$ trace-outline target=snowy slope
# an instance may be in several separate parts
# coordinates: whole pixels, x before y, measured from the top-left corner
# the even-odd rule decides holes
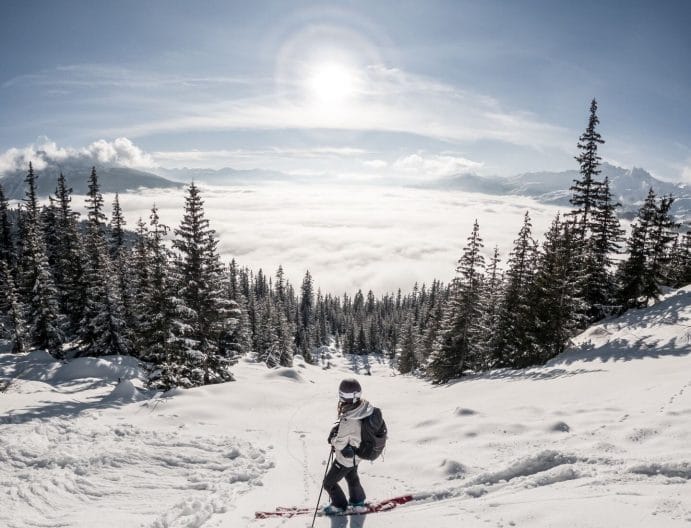
[[[384,361],[369,358],[372,376],[365,375],[364,358],[341,358],[331,351],[322,357],[326,369],[296,361],[295,368],[272,370],[244,360],[233,369],[238,381],[152,398],[142,388],[142,374],[128,358],[81,359],[62,367],[37,351],[12,367],[8,356],[0,354],[0,380],[15,379],[0,399],[0,526],[149,527],[305,527],[311,518],[254,520],[254,512],[280,505],[314,506],[328,451],[325,437],[335,416],[337,382],[356,371],[368,398],[383,409],[391,434],[384,460],[361,465],[362,480],[372,500],[413,492],[419,500],[393,511],[366,517],[318,518],[315,526],[420,527],[484,526],[673,527],[691,526],[691,288],[674,292],[654,306],[593,327],[579,337],[573,348],[544,367],[520,371],[499,371],[436,387],[413,377],[396,375]]]

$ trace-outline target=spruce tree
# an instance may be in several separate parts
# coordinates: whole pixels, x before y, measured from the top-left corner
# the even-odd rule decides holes
[[[416,342],[415,333],[413,327],[413,322],[409,319],[404,326],[402,347],[399,355],[398,364],[398,369],[400,373],[405,374],[409,373],[415,370],[418,366],[416,355]]]
[[[598,145],[605,143],[596,128],[599,123],[599,119],[597,115],[597,103],[594,98],[591,102],[588,125],[584,133],[579,138],[578,147],[581,152],[576,158],[580,166],[580,180],[574,180],[574,185],[569,189],[573,192],[570,201],[574,208],[571,213],[575,218],[578,229],[577,235],[581,242],[585,241],[595,222],[594,214],[601,191],[602,183],[596,179],[601,172],[599,168],[601,158],[598,154]]]
[[[84,313],[87,302],[84,265],[86,259],[81,238],[77,226],[79,215],[71,209],[72,191],[67,185],[64,175],[60,173],[57,184],[55,196],[57,232],[56,267],[59,271],[60,281],[60,303],[62,311],[66,314],[68,322],[68,329],[71,334],[76,333]]]
[[[498,338],[500,315],[500,307],[503,294],[503,275],[499,267],[500,261],[499,250],[496,245],[486,271],[486,277],[483,286],[480,304],[481,317],[479,322],[480,334],[477,345],[478,355],[478,366],[480,370],[486,370],[492,367],[497,356]]]
[[[179,226],[174,232],[173,246],[177,253],[174,263],[174,279],[176,319],[174,325],[174,338],[168,358],[162,367],[161,385],[165,387],[179,386],[190,387],[233,380],[230,368],[234,361],[227,339],[237,321],[237,304],[226,297],[227,286],[224,282],[224,271],[219,259],[216,236],[205,216],[200,191],[193,182],[188,188],[185,200],[185,213]]]
[[[668,275],[668,269],[671,258],[671,247],[677,236],[679,226],[669,212],[675,199],[671,195],[662,198],[657,202],[650,227],[646,255],[647,267],[644,279],[643,294],[647,301],[658,298],[662,292],[662,287],[672,283],[672,279]]]
[[[655,191],[651,188],[631,227],[631,232],[627,241],[627,258],[620,263],[617,272],[617,295],[621,312],[625,311],[630,308],[636,308],[642,306],[648,299],[644,299],[647,268],[647,261],[650,234],[657,210]]]
[[[122,306],[122,296],[110,256],[106,239],[106,217],[103,211],[103,197],[100,191],[96,170],[92,167],[86,201],[88,223],[84,246],[86,256],[85,279],[87,299],[79,330],[79,335],[82,347],[80,354],[93,356],[110,355],[128,355],[131,350],[131,344]]]
[[[31,162],[25,181],[27,186],[25,201],[26,211],[24,228],[23,253],[23,281],[25,296],[27,300],[30,341],[32,346],[48,350],[55,358],[63,358],[62,344],[65,339],[58,302],[58,293],[53,279],[43,235],[43,227],[41,221],[36,192],[36,177]]]
[[[4,296],[0,296],[0,313],[3,317],[0,320],[0,329],[5,336],[9,337],[12,343],[11,351],[14,353],[21,353],[27,350],[28,341],[26,333],[26,323],[24,319],[24,309],[21,303],[9,266],[4,260],[0,259],[0,291],[4,292]]]
[[[16,256],[15,251],[12,234],[12,228],[9,216],[9,205],[4,193],[2,185],[0,183],[0,261],[5,262],[10,269],[13,267],[16,260]]]
[[[583,297],[588,307],[590,320],[600,319],[609,313],[611,305],[614,304],[615,282],[612,270],[614,262],[612,256],[620,252],[623,233],[615,210],[621,205],[613,201],[609,186],[609,181],[606,177],[597,197],[597,205],[593,212],[592,238],[588,242],[588,255],[585,271],[587,283]]]
[[[480,334],[481,300],[484,266],[484,257],[481,252],[483,245],[479,232],[479,224],[476,220],[456,270],[457,274],[452,285],[451,296],[447,304],[439,337],[435,344],[428,367],[430,375],[435,382],[444,382],[456,377],[462,376],[465,370],[477,368],[479,364],[477,353],[477,341]]]
[[[297,323],[297,330],[296,343],[300,352],[307,362],[311,362],[311,352],[314,345],[314,296],[313,281],[309,270],[307,270],[302,282],[299,306],[299,315]]]
[[[532,324],[530,330],[532,347],[521,361],[521,366],[541,364],[562,352],[571,336],[583,325],[585,306],[585,300],[580,297],[579,278],[580,269],[575,253],[578,247],[573,240],[576,234],[572,232],[569,222],[563,225],[557,215],[546,235],[538,260],[534,282],[531,287],[530,320]]]
[[[509,256],[505,278],[505,288],[503,298],[499,310],[496,356],[492,363],[497,366],[518,368],[522,367],[531,353],[530,330],[530,303],[529,292],[533,282],[536,264],[536,243],[532,236],[532,224],[529,215],[526,211],[523,224]]]

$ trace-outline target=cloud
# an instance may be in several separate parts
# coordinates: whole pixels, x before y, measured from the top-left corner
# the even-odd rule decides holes
[[[484,166],[483,162],[476,162],[463,157],[442,154],[442,155],[423,156],[422,154],[417,153],[399,158],[394,162],[393,167],[407,172],[415,172],[422,176],[441,177],[453,175],[462,172],[474,171]]]
[[[40,170],[50,165],[59,164],[70,159],[88,160],[95,165],[104,165],[143,169],[150,169],[158,166],[152,157],[134,144],[127,138],[122,137],[109,141],[101,139],[81,149],[59,147],[55,142],[44,137],[39,139],[36,143],[22,148],[11,148],[0,155],[0,174],[17,170],[24,170],[31,161],[35,169]]]
[[[134,138],[163,133],[230,130],[316,130],[369,131],[412,134],[452,142],[498,141],[535,149],[556,148],[569,152],[573,149],[574,132],[544,121],[532,113],[509,108],[494,98],[399,69],[372,65],[358,70],[359,90],[347,99],[330,105],[316,99],[303,89],[300,79],[286,79],[283,84],[264,78],[238,80],[219,78],[165,78],[163,83],[149,73],[133,71],[100,73],[95,68],[94,81],[103,82],[94,89],[111,103],[112,118],[103,121],[112,123],[99,131],[103,137],[122,136]],[[78,82],[87,82],[89,70],[83,71],[60,71],[60,76],[75,75]],[[132,90],[118,86],[119,82],[132,84]],[[241,88],[225,85],[234,83],[242,84]],[[50,86],[50,76],[44,82]]]
[[[505,259],[519,228],[526,210],[530,210],[536,235],[541,238],[558,209],[523,197],[499,197],[450,191],[358,186],[277,184],[269,187],[201,187],[206,214],[220,238],[220,247],[225,263],[234,257],[242,265],[271,274],[282,264],[291,282],[298,286],[308,268],[323,291],[337,294],[371,288],[376,294],[410,288],[416,282],[428,284],[435,278],[448,282],[454,274],[454,269],[474,220],[478,219],[487,255],[497,243]],[[184,195],[179,189],[141,191],[121,196],[120,200],[129,226],[135,225],[139,216],[147,220],[151,206],[155,201],[163,221],[171,227],[178,226],[183,213]],[[74,197],[75,206],[82,207],[81,198]],[[109,195],[105,197],[107,203],[113,198]]]
[[[374,169],[381,169],[387,167],[389,165],[387,161],[382,160],[378,159],[373,159],[375,160],[367,160],[363,161],[363,165]]]
[[[171,151],[156,151],[151,153],[151,157],[160,165],[167,167],[178,167],[182,164],[188,167],[207,168],[218,168],[236,164],[245,165],[246,160],[253,164],[252,168],[263,165],[262,161],[283,159],[296,160],[324,159],[333,158],[352,158],[368,154],[367,150],[351,147],[315,146],[300,148],[272,147],[253,149],[227,149],[205,150]]]

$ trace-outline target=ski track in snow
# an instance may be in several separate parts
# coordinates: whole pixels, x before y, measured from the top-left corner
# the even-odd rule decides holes
[[[169,432],[143,429],[129,424],[110,426],[101,425],[94,419],[87,423],[77,423],[73,420],[54,419],[49,422],[38,422],[0,426],[0,526],[15,528],[32,526],[51,527],[88,525],[89,511],[106,512],[106,517],[98,522],[98,526],[119,526],[118,521],[108,524],[108,516],[122,515],[132,520],[130,525],[157,528],[199,528],[215,514],[226,511],[236,495],[247,491],[260,483],[261,476],[273,465],[265,452],[229,437],[195,436],[183,430]]]

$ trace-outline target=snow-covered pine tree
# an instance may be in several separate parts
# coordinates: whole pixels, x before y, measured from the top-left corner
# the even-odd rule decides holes
[[[679,234],[676,242],[672,251],[672,258],[669,265],[669,270],[667,274],[670,278],[671,286],[678,288],[691,283],[691,230],[686,230],[683,234]]]
[[[126,223],[119,200],[119,194],[116,192],[112,205],[112,212],[109,224],[109,251],[118,291],[121,297],[122,314],[129,342],[134,344],[137,324],[133,303],[136,293],[131,287],[129,279],[133,273],[130,265],[132,253],[125,245],[125,227]],[[131,355],[137,355],[137,348],[132,346],[130,351]]]
[[[669,213],[674,200],[672,195],[663,197],[657,201],[649,231],[646,248],[646,260],[647,264],[642,294],[646,297],[646,301],[658,298],[662,292],[662,286],[671,284],[672,280],[667,274],[669,264],[671,260],[671,247],[677,237],[679,225]]]
[[[598,145],[605,143],[596,128],[599,123],[599,119],[597,115],[597,103],[594,98],[591,102],[589,120],[586,130],[579,138],[578,147],[581,152],[576,158],[580,166],[580,179],[574,181],[574,185],[571,186],[572,195],[570,201],[574,208],[570,214],[575,220],[578,227],[577,237],[581,242],[585,242],[592,230],[595,221],[594,216],[600,199],[602,183],[596,178],[601,172],[599,168],[601,158],[598,154]]]
[[[299,317],[297,322],[296,343],[299,353],[303,355],[306,362],[312,362],[311,353],[314,343],[314,290],[312,277],[308,269],[303,279],[298,310]]]
[[[16,257],[12,233],[12,227],[9,216],[9,205],[4,193],[2,185],[0,183],[0,260],[5,262],[11,270],[16,261]]]
[[[589,252],[588,265],[585,270],[587,284],[584,298],[589,317],[591,321],[600,319],[609,313],[615,301],[615,280],[612,270],[614,262],[612,256],[620,252],[624,232],[617,217],[616,210],[621,204],[614,202],[611,195],[608,178],[605,178],[597,196],[596,207],[593,212],[592,236],[589,242]]]
[[[562,352],[568,340],[584,323],[585,302],[580,296],[579,284],[581,280],[578,275],[581,271],[574,254],[578,246],[574,242],[570,223],[562,224],[558,214],[546,235],[538,260],[536,275],[531,290],[531,329],[532,355],[525,355],[520,366],[528,366],[534,364],[541,364]]]
[[[496,358],[497,341],[500,317],[500,307],[503,295],[503,274],[499,267],[501,261],[498,246],[495,246],[489,265],[487,266],[485,279],[481,296],[481,317],[479,322],[480,332],[477,345],[478,355],[478,369],[483,370],[491,369]]]
[[[173,248],[178,252],[174,262],[175,313],[174,337],[167,361],[163,364],[161,382],[163,386],[174,386],[191,387],[233,380],[230,368],[235,359],[230,356],[230,349],[225,340],[237,322],[236,315],[237,305],[227,297],[227,286],[224,282],[224,270],[220,263],[217,247],[218,241],[205,216],[199,189],[193,182],[188,188],[185,200],[185,213],[179,226],[174,232]]]
[[[76,334],[80,322],[83,316],[87,302],[84,267],[86,258],[84,253],[82,241],[78,231],[77,225],[79,214],[73,211],[71,205],[72,195],[72,189],[68,187],[64,176],[61,172],[58,178],[55,196],[57,235],[56,256],[56,267],[59,271],[60,278],[59,283],[60,303],[62,311],[67,317],[67,328],[70,334]]]
[[[98,181],[95,166],[90,173],[86,204],[88,224],[84,242],[84,248],[86,256],[85,277],[87,300],[79,331],[82,348],[79,355],[99,356],[104,355],[126,355],[130,353],[131,346],[123,310],[121,293],[109,254],[106,238],[106,217],[103,211],[104,204]]]
[[[172,330],[174,314],[173,294],[169,271],[170,259],[170,252],[165,243],[165,238],[169,230],[168,226],[161,223],[157,208],[154,204],[151,210],[148,227],[140,224],[138,230],[140,240],[135,246],[135,261],[145,268],[137,272],[134,281],[141,289],[141,294],[138,298],[137,307],[134,311],[137,315],[138,325],[137,338],[137,349],[141,358],[155,365],[161,365],[166,361],[169,347],[172,339]],[[149,384],[156,385],[157,373],[150,375]]]
[[[465,370],[477,368],[479,363],[476,346],[480,331],[479,321],[481,316],[481,300],[484,266],[484,257],[481,252],[483,245],[479,232],[479,224],[476,220],[457,267],[450,297],[447,303],[440,333],[429,361],[428,371],[434,381],[440,383],[463,375]]]
[[[437,293],[433,298],[434,300],[429,310],[429,316],[421,332],[421,336],[418,342],[417,353],[420,360],[420,364],[424,366],[433,350],[434,344],[438,339],[444,314],[444,308],[446,305],[449,293],[449,288],[442,286],[440,282],[434,281],[437,286]]]
[[[650,244],[648,240],[654,219],[657,213],[656,196],[654,190],[651,188],[632,225],[631,232],[627,241],[627,258],[620,262],[617,272],[617,297],[622,312],[630,308],[637,308],[648,302],[643,298],[645,287],[645,275],[647,271],[647,255]]]
[[[398,358],[398,369],[400,373],[405,374],[412,372],[418,367],[418,363],[416,355],[417,344],[416,341],[416,334],[414,330],[414,325],[412,319],[408,318],[407,322],[404,325],[402,346]]]
[[[530,355],[532,346],[529,333],[531,326],[530,316],[531,302],[529,294],[533,282],[536,266],[536,243],[532,236],[532,225],[528,211],[525,213],[524,221],[509,257],[505,274],[505,286],[504,293],[499,310],[496,356],[492,363],[497,366],[519,368],[525,363],[525,358]]]
[[[11,351],[14,353],[21,353],[27,350],[27,346],[26,323],[24,319],[24,309],[19,298],[12,274],[6,261],[0,258],[0,289],[4,294],[0,299],[0,330],[4,336],[8,337],[12,343]]]
[[[25,199],[26,211],[24,228],[23,253],[23,263],[22,267],[25,296],[27,300],[30,342],[33,347],[47,349],[55,358],[63,358],[62,345],[65,339],[61,321],[57,292],[49,263],[43,235],[43,230],[36,192],[36,177],[31,162],[25,181],[27,186]]]

